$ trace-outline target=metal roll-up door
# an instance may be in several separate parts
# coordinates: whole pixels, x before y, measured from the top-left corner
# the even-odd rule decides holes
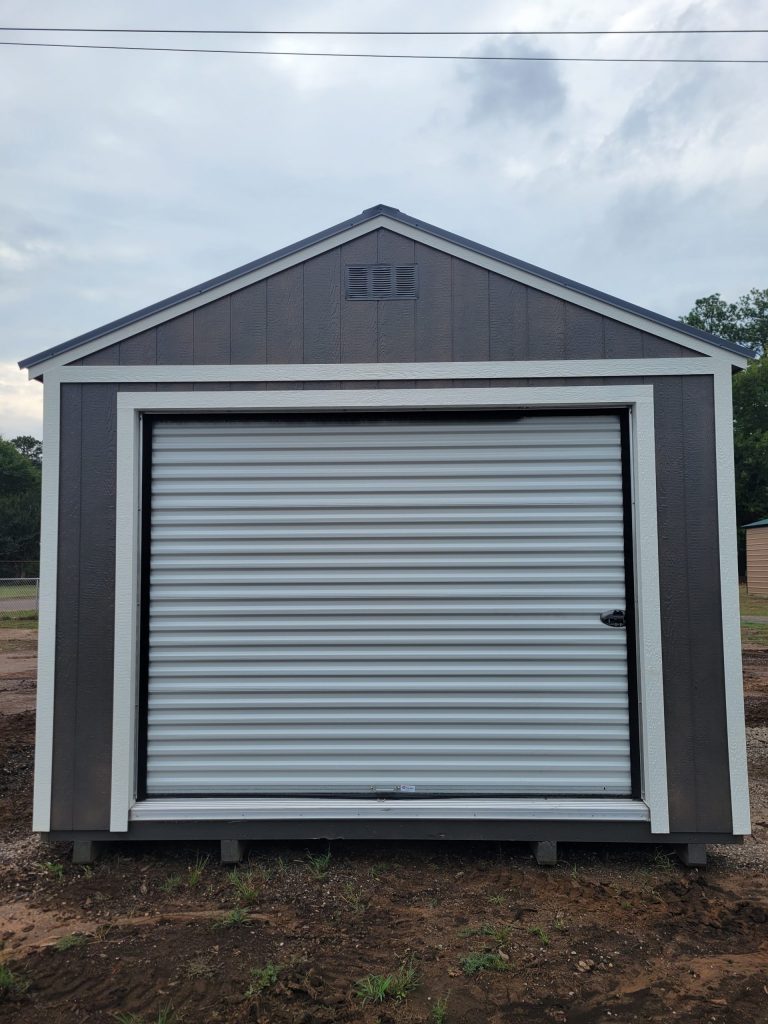
[[[600,614],[625,607],[624,512],[620,416],[612,415],[437,415],[156,420],[152,433],[146,778],[146,795],[390,794],[626,795],[631,792],[627,630],[602,623]]]

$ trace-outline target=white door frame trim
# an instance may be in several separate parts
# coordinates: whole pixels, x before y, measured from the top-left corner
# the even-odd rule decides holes
[[[126,832],[135,801],[138,689],[136,616],[140,559],[140,495],[137,488],[141,469],[140,418],[142,413],[184,413],[348,410],[463,409],[630,409],[632,487],[637,620],[638,688],[640,692],[641,770],[643,800],[649,810],[652,831],[661,834],[669,832],[658,569],[653,390],[651,385],[601,386],[572,385],[556,387],[415,389],[276,391],[125,392],[117,397],[117,543],[112,782],[110,831]],[[439,802],[443,815],[452,801],[448,799]],[[277,809],[284,802],[276,797],[273,806]]]

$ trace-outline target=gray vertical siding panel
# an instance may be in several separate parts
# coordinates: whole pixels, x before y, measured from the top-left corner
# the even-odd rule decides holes
[[[340,315],[340,358],[342,362],[376,362],[378,351],[378,303],[371,301],[348,301],[342,297]],[[378,258],[378,242],[376,233],[372,232],[344,245],[341,250],[341,260],[342,274],[347,264],[362,264],[375,263]],[[343,387],[352,389],[356,386],[354,382],[344,382]]]
[[[533,360],[542,359],[566,359],[566,319],[565,310],[566,302],[535,289],[529,289],[528,304],[529,358]]]
[[[389,300],[376,303],[378,319],[378,362],[414,361],[416,349],[415,314],[415,300]],[[411,264],[415,262],[415,246],[413,241],[382,228],[378,233],[378,262]],[[403,382],[393,382],[395,387],[406,386]]]
[[[686,357],[701,357],[702,354],[690,349],[661,338],[642,332],[642,357],[647,358]]]
[[[193,312],[193,363],[198,364],[231,364],[230,327],[230,297],[227,296],[201,307]],[[230,384],[223,382],[211,386],[211,390],[230,390]],[[194,389],[199,390],[201,386],[195,383]]]
[[[162,365],[171,365],[176,364],[185,365],[193,363],[193,313],[186,313],[157,327],[157,364]],[[193,391],[193,384],[175,383],[164,383],[158,385],[158,391]]]
[[[415,247],[415,260],[419,269],[419,297],[415,304],[415,360],[420,361],[450,361],[452,354],[452,269],[450,256],[430,247],[417,243]],[[429,389],[450,386],[450,382],[443,380],[426,380],[417,382],[417,387]]]
[[[592,311],[570,304],[566,304],[565,313],[566,319],[565,348],[566,358],[573,359],[599,359],[605,355],[604,332],[604,318]]]
[[[58,530],[55,679],[51,811],[51,825],[53,829],[71,829],[74,825],[73,800],[75,785],[75,750],[78,739],[77,708],[80,560],[80,509],[82,418],[82,385],[66,384],[61,386],[59,515]]]
[[[303,264],[278,273],[267,279],[267,363],[301,363],[303,359]],[[267,390],[300,390],[304,386],[300,383],[291,385],[285,384],[267,384]]]
[[[654,380],[660,578],[666,743],[670,820],[672,829],[693,831],[696,827],[695,763],[696,749],[691,687],[691,623],[688,612],[689,587],[688,572],[688,538],[684,483],[685,466],[682,382],[679,377]]]
[[[119,361],[121,365],[157,365],[157,328],[152,328],[134,337],[119,343]],[[147,390],[154,391],[158,388],[156,384],[120,384],[118,390],[122,392],[131,392]]]
[[[630,326],[608,318],[604,318],[605,346],[605,354],[606,358],[628,359],[633,358],[642,358],[643,352],[642,334],[639,330]]]
[[[114,618],[116,404],[117,385],[84,385],[82,399],[82,441],[78,658],[78,677],[76,701],[77,736],[76,741],[73,804],[74,828],[108,828],[111,773],[111,736]]]
[[[489,273],[482,268],[454,258],[452,262],[453,316],[453,360],[480,361],[490,359]]]
[[[267,336],[266,313],[267,286],[266,281],[260,281],[231,295],[230,319],[230,351],[232,364],[239,365],[264,364],[267,359]]]
[[[341,347],[340,293],[342,272],[340,253],[338,248],[308,261],[304,264],[303,325],[305,363],[327,363],[340,361]],[[304,384],[304,389],[317,389],[317,383],[309,382]],[[332,388],[337,389],[340,385],[334,382]]]
[[[528,356],[528,314],[527,310],[528,290],[524,285],[496,274],[491,273],[489,277],[489,357],[493,360],[526,360]]]
[[[712,378],[684,377],[682,381],[682,418],[685,428],[684,477],[688,550],[688,607],[690,626],[690,697],[695,743],[695,766],[696,829],[728,832],[731,827],[730,785],[727,771],[722,770],[728,763],[727,737],[723,725],[725,721],[724,668],[720,590],[717,501],[714,420],[712,413],[714,402]]]

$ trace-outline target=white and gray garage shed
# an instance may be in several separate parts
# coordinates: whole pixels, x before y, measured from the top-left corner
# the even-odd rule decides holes
[[[231,857],[247,839],[271,836],[496,837],[552,844],[561,841],[675,842],[690,859],[707,843],[735,841],[749,831],[736,583],[730,377],[747,359],[737,346],[535,268],[382,206],[213,281],[24,361],[32,376],[45,380],[44,569],[34,828],[55,838],[73,838],[80,857],[107,838],[220,838]]]

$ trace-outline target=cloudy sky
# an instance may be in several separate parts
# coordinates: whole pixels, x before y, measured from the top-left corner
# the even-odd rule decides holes
[[[768,284],[768,134],[765,119],[768,66],[522,63],[366,60],[8,48],[2,48],[0,74],[0,434],[40,433],[40,389],[15,368],[17,360],[282,246],[380,202],[573,278],[676,317],[698,297],[718,290],[730,298]],[[226,0],[114,0],[22,3],[0,2],[2,25],[305,29],[513,29],[759,27],[768,24],[768,0],[573,0],[563,3],[434,0],[378,3]],[[768,56],[768,37],[305,39],[214,38],[212,45],[258,48],[625,56]],[[2,32],[0,39],[55,38]]]

